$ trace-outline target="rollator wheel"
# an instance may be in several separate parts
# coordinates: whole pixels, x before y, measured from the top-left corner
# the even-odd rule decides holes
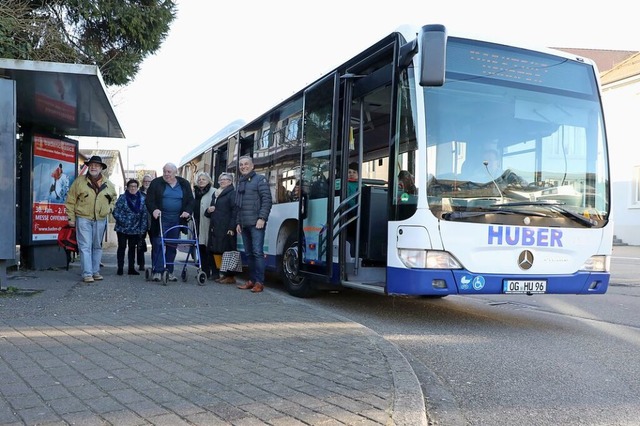
[[[151,268],[146,268],[145,271],[145,279],[146,281],[150,281],[152,278],[152,272]]]
[[[161,281],[164,286],[166,286],[168,282],[168,275],[170,274],[166,270],[162,272]]]
[[[204,285],[206,281],[207,277],[205,272],[201,271],[197,273],[197,281],[199,285]]]
[[[186,269],[182,269],[184,270],[181,273],[181,278],[183,282],[186,282],[188,278]]]

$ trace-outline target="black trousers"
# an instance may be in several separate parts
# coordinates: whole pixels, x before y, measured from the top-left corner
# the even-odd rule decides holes
[[[140,239],[140,234],[125,234],[117,231],[118,244],[117,253],[117,262],[118,268],[123,268],[124,264],[124,259],[125,251],[128,245],[128,265],[129,269],[135,269],[135,259],[138,243]]]
[[[212,256],[206,246],[207,245],[199,244],[199,250],[201,270],[205,272],[208,278],[213,272],[214,268]]]
[[[136,251],[137,257],[137,265],[142,268],[144,268],[145,264],[145,254],[147,250],[146,242],[146,238],[148,234],[148,231],[141,235],[140,234],[140,238],[138,246]]]

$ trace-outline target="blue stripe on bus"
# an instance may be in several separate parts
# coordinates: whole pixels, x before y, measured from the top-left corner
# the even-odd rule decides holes
[[[607,290],[610,277],[609,273],[598,273],[580,272],[569,275],[560,275],[537,277],[516,275],[512,276],[489,274],[473,274],[464,270],[447,271],[419,269],[406,269],[389,267],[387,273],[387,294],[423,295],[472,294],[503,294],[503,280],[507,279],[522,280],[529,280],[542,279],[547,281],[546,294],[604,294]],[[435,279],[442,279],[448,285],[446,289],[433,288],[431,283]],[[594,282],[598,282],[595,288],[590,290],[589,286]]]

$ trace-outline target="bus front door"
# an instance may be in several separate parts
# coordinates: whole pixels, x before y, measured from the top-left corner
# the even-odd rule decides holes
[[[336,73],[332,73],[305,91],[303,107],[304,113],[302,132],[303,140],[301,156],[301,167],[302,193],[299,211],[298,250],[299,274],[314,277],[325,280],[331,277],[333,253],[333,225],[331,219],[334,206],[335,166],[334,152],[336,152],[337,127],[338,78]]]

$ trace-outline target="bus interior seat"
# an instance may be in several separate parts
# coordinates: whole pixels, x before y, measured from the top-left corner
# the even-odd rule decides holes
[[[325,176],[321,175],[312,183],[309,192],[309,198],[312,199],[325,198],[329,196],[329,183]]]
[[[362,207],[361,212],[368,212],[361,215],[360,226],[360,254],[363,259],[374,262],[384,262],[386,259],[388,217],[387,200],[387,188],[372,186],[362,186]]]

